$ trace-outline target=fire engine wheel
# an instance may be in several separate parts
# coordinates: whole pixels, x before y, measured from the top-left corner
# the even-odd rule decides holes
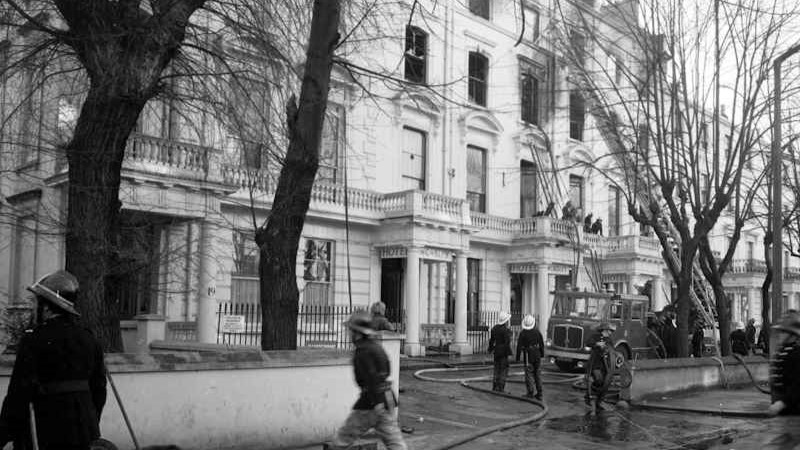
[[[574,361],[556,360],[555,363],[560,370],[564,372],[571,372],[576,369],[577,363]]]
[[[615,362],[615,366],[618,368],[623,366],[628,364],[627,363],[631,358],[630,351],[626,345],[619,345],[614,349],[617,355],[617,359]]]

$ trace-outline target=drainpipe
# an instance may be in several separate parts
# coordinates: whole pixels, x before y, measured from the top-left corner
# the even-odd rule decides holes
[[[443,113],[442,122],[442,194],[452,196],[452,182],[453,178],[450,175],[450,168],[448,163],[448,150],[452,145],[453,141],[451,128],[452,113],[447,106],[448,99],[452,98],[452,86],[449,84],[452,79],[452,53],[451,48],[453,39],[452,35],[454,26],[453,9],[450,1],[445,2],[444,42],[443,69],[442,73],[444,85],[443,90],[445,106]],[[449,159],[452,160],[452,155]]]

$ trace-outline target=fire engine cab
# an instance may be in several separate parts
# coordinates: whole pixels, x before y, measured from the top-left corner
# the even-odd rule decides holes
[[[562,371],[570,371],[576,368],[583,368],[589,357],[591,349],[600,336],[596,329],[601,322],[610,322],[616,326],[616,330],[611,337],[615,351],[627,360],[634,358],[647,358],[656,356],[656,347],[648,343],[647,314],[649,299],[641,295],[604,293],[581,291],[556,291],[547,331],[546,346],[546,354]]]

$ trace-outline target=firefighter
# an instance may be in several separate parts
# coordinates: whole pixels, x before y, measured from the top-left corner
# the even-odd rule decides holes
[[[524,358],[525,368],[525,383],[527,392],[526,397],[542,400],[541,365],[541,360],[544,356],[544,343],[542,335],[536,326],[536,319],[530,314],[525,316],[522,322],[522,330],[519,335],[517,344],[516,361],[520,362],[520,355],[522,354]]]
[[[783,332],[785,336],[780,344],[771,366],[772,386],[772,393],[774,401],[768,410],[773,415],[780,414],[800,414],[800,314],[790,314],[781,323],[773,328]]]
[[[23,336],[20,342],[7,393],[0,414],[0,448],[13,439],[16,449],[32,448],[31,423],[35,420],[38,449],[88,449],[91,442],[100,437],[99,422],[106,399],[106,372],[101,344],[89,331],[74,322],[79,315],[74,306],[79,286],[76,278],[68,272],[62,270],[44,276],[27,289],[35,295],[37,326]]]
[[[387,318],[385,315],[386,311],[386,304],[380,301],[372,304],[370,310],[372,314],[373,326],[374,331],[386,331],[395,332],[396,330],[394,326]]]
[[[387,355],[379,343],[371,338],[376,333],[372,326],[372,315],[364,310],[353,313],[346,324],[351,331],[351,337],[356,347],[353,358],[353,363],[356,382],[361,389],[361,393],[344,424],[337,432],[330,448],[337,449],[349,448],[357,439],[372,427],[389,450],[403,450],[407,448],[398,425],[396,412],[397,400],[392,389],[392,383],[388,379],[390,372],[390,363]]]
[[[748,356],[749,351],[749,347],[745,330],[745,325],[741,322],[736,322],[735,326],[735,330],[731,332],[729,338],[732,352],[741,356]]]
[[[597,330],[600,334],[600,338],[596,342],[592,348],[586,369],[586,404],[592,413],[602,410],[613,409],[611,405],[605,402],[605,398],[608,392],[611,383],[612,375],[612,343],[610,338],[615,329],[614,325],[606,322],[599,325]]]
[[[497,323],[491,330],[488,351],[494,355],[493,391],[500,392],[504,392],[509,366],[508,357],[512,355],[511,347],[512,339],[512,333],[508,324],[511,317],[509,313],[501,311]]]

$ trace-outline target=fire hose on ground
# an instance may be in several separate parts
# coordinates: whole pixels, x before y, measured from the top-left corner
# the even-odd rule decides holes
[[[473,385],[468,382],[477,381],[491,381],[492,375],[486,375],[470,377],[448,378],[431,377],[424,374],[428,373],[481,371],[487,369],[488,365],[465,367],[458,367],[439,361],[435,361],[448,367],[445,368],[435,368],[418,370],[412,375],[417,379],[434,382],[456,382],[469,389],[532,404],[543,410],[531,416],[517,420],[481,429],[435,448],[434,450],[448,450],[487,435],[493,433],[517,427],[538,421],[547,416],[548,408],[544,403],[538,400],[495,391]],[[577,376],[570,376],[563,380],[542,380],[542,382],[551,384],[556,383],[572,382]],[[512,372],[508,376],[516,376],[524,374],[524,372]],[[515,380],[508,380],[512,383],[519,383]]]

